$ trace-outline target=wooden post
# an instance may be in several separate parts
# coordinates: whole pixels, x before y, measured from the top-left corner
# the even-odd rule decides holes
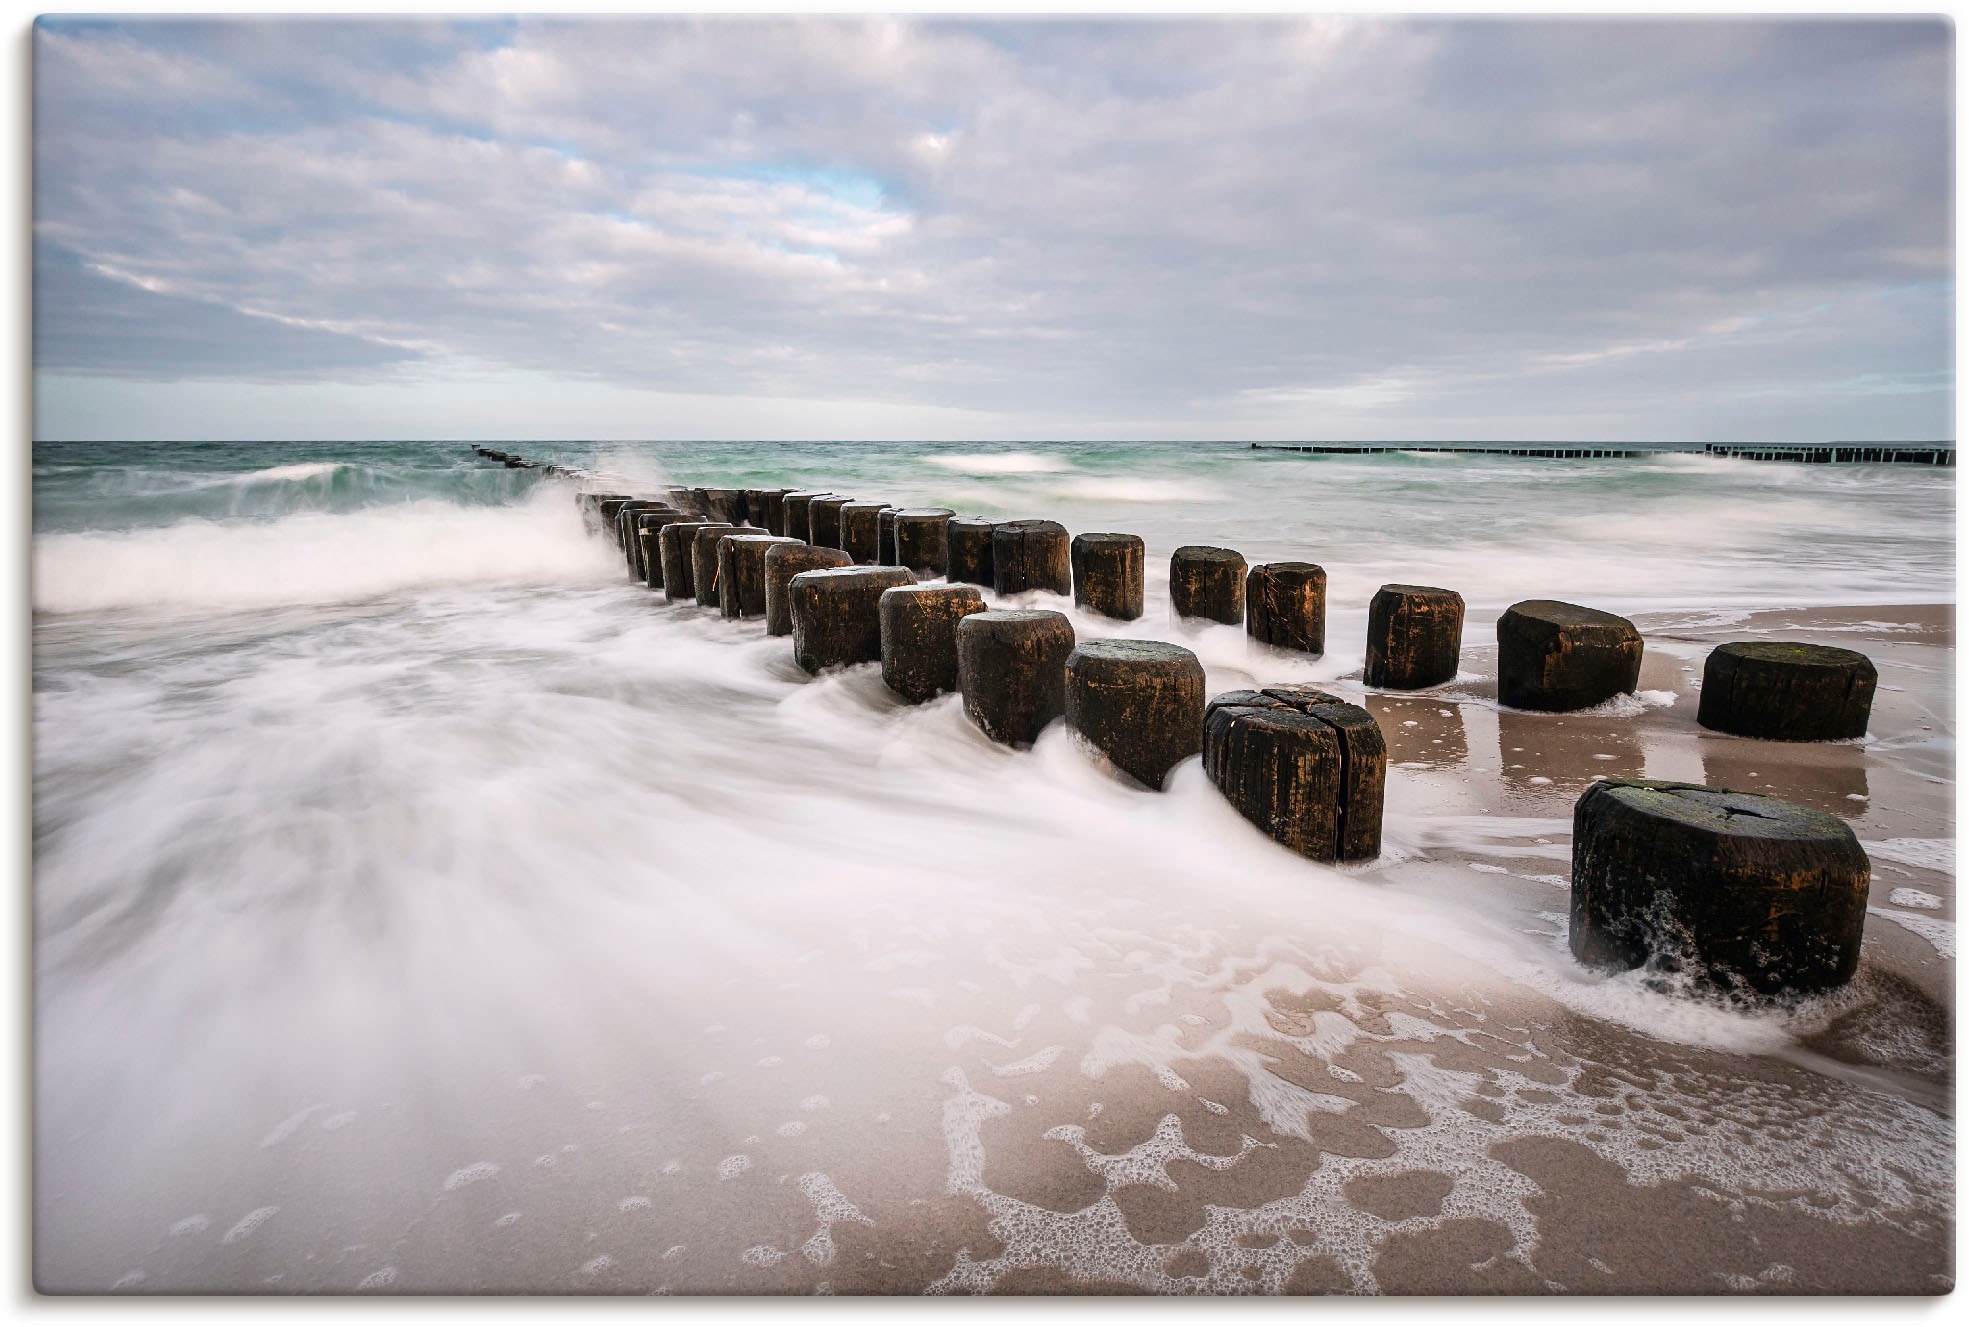
[[[882,658],[879,601],[884,590],[912,583],[910,574],[903,568],[849,566],[799,572],[788,583],[788,597],[792,612],[794,658],[810,674],[829,668],[878,661]]]
[[[809,542],[820,547],[843,548],[842,510],[855,500],[849,497],[831,494],[812,500],[809,505]]]
[[[885,506],[878,514],[878,565],[899,566],[895,534],[899,509]]]
[[[1322,566],[1303,562],[1283,562],[1251,566],[1246,579],[1246,630],[1252,640],[1275,648],[1315,655],[1324,653],[1327,576]]]
[[[763,534],[755,528],[732,525],[712,525],[694,532],[691,559],[696,599],[702,608],[720,609],[718,542],[732,532]]]
[[[1228,693],[1211,701],[1205,715],[1203,754],[1206,773],[1239,813],[1282,845],[1310,859],[1324,862],[1369,860],[1379,853],[1386,777],[1386,745],[1372,716],[1361,708],[1311,687],[1281,687]]]
[[[1064,614],[1048,610],[983,611],[966,616],[956,625],[959,683],[966,715],[994,740],[1029,747],[1048,724],[1065,714],[1065,663],[1075,644],[1073,628]]]
[[[994,582],[997,593],[1007,595],[1039,590],[1065,595],[1072,594],[1069,536],[1064,527],[1056,522],[1043,520],[1020,520],[997,524],[994,530],[992,548]]]
[[[1836,816],[1773,798],[1679,783],[1639,780],[1603,780],[1590,785],[1574,807],[1570,944],[1574,957],[1591,966],[1626,970],[1649,964],[1659,971],[1685,973],[1698,984],[1768,995],[1829,990],[1850,981],[1859,962],[1871,866],[1851,828]]]
[[[1370,604],[1364,682],[1375,689],[1404,690],[1430,687],[1452,680],[1458,672],[1465,606],[1460,595],[1448,589],[1402,584],[1383,585]]]
[[[778,489],[761,491],[763,519],[761,523],[770,534],[786,537],[784,500],[791,490]]]
[[[1702,727],[1742,736],[1787,741],[1828,741],[1860,738],[1866,734],[1878,673],[1866,655],[1847,649],[1790,642],[1754,641],[1725,643],[1712,650],[1705,663],[1697,720]]]
[[[1160,791],[1171,768],[1202,750],[1206,674],[1194,653],[1182,647],[1161,642],[1111,639],[1080,643],[1066,659],[1066,717],[1069,725],[1109,757],[1116,769],[1150,789]]]
[[[852,502],[841,508],[841,546],[861,565],[877,565],[879,556],[879,526],[881,513],[889,508],[881,502]]]
[[[782,500],[783,534],[788,537],[807,540],[810,532],[810,503],[813,499],[829,495],[825,490],[800,490],[787,493]]]
[[[953,513],[947,508],[911,508],[899,510],[895,518],[895,544],[897,564],[907,567],[920,576],[944,576],[947,563],[946,528]]]
[[[768,549],[764,561],[766,592],[766,627],[768,636],[790,636],[794,630],[789,588],[792,577],[808,571],[852,565],[852,559],[842,550],[820,548],[795,542]]]
[[[1070,554],[1075,604],[1116,620],[1132,621],[1143,616],[1145,595],[1145,542],[1137,535],[1118,533],[1084,533],[1073,537]]]
[[[803,546],[797,541],[768,534],[727,534],[718,543],[718,576],[720,609],[725,618],[763,617],[766,612],[765,558],[771,547],[782,545]]]
[[[960,619],[986,610],[980,590],[970,585],[903,585],[885,590],[879,602],[882,665],[885,684],[905,700],[921,704],[941,693],[958,690],[956,629]]]
[[[1177,549],[1171,559],[1171,610],[1177,618],[1198,618],[1238,626],[1244,619],[1244,579],[1247,567],[1244,557],[1235,550],[1205,546],[1184,546]]]
[[[1629,620],[1607,613],[1560,601],[1523,601],[1511,607],[1497,620],[1499,701],[1513,708],[1560,713],[1589,707],[1636,689],[1643,651],[1642,637]]]
[[[697,584],[694,573],[694,539],[699,530],[709,529],[726,530],[734,528],[722,522],[682,521],[665,526],[659,537],[659,553],[666,600],[672,602],[695,600],[697,596]]]
[[[947,580],[954,583],[971,583],[989,587],[995,586],[993,559],[995,522],[981,518],[965,517],[952,517],[946,523]]]

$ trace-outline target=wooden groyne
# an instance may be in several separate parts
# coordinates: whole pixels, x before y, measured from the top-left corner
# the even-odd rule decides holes
[[[1838,443],[1822,444],[1761,444],[1705,443],[1702,455],[1757,461],[1820,464],[1883,463],[1953,467],[1955,456],[1954,444],[1941,442],[1869,443]],[[1512,443],[1265,444],[1253,442],[1250,449],[1332,455],[1364,455],[1394,453],[1437,453],[1491,455],[1547,459],[1631,459],[1664,454],[1693,454],[1689,449],[1639,445],[1621,448]]]
[[[1078,641],[1070,618],[1050,607],[989,605],[981,594],[1070,596],[1083,609],[1122,621],[1141,615],[1143,540],[1120,532],[1070,535],[1055,521],[969,518],[938,508],[896,508],[821,490],[669,488],[643,496],[582,490],[575,496],[591,533],[613,530],[633,582],[786,637],[805,672],[879,662],[886,685],[910,704],[957,691],[967,717],[995,741],[1025,747],[1061,718],[1124,779],[1154,791],[1180,762],[1200,754],[1207,777],[1244,818],[1280,844],[1317,862],[1361,862],[1379,855],[1388,755],[1384,734],[1368,710],[1312,687],[1274,686],[1206,698],[1202,665],[1187,648],[1155,640]],[[1570,946],[1590,966],[1681,971],[1698,984],[1763,995],[1824,990],[1850,980],[1857,964],[1871,864],[1839,818],[1771,798],[1692,785],[1596,780],[1575,804]],[[1865,733],[1872,691],[1872,663],[1853,653],[1766,642],[1719,645],[1705,674],[1703,726],[1788,740],[1835,740]],[[1499,700],[1515,709],[1571,713],[1635,691],[1645,641],[1628,620],[1576,604],[1527,599],[1497,619]],[[1308,561],[1249,566],[1237,549],[1185,545],[1170,557],[1171,609],[1176,618],[1243,626],[1262,650],[1319,657],[1325,644],[1326,571]],[[1374,691],[1422,691],[1457,679],[1464,602],[1449,588],[1383,585],[1370,613],[1365,682]],[[607,477],[474,446],[484,460],[586,482]],[[1524,455],[1633,456],[1603,449],[1443,448]],[[1794,900],[1812,881],[1831,883],[1802,911]]]

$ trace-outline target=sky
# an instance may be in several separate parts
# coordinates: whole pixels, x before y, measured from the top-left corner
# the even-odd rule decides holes
[[[1796,440],[1953,438],[1953,31],[1945,21],[924,20],[754,19],[43,21],[34,29],[34,425],[36,438],[1035,438]]]

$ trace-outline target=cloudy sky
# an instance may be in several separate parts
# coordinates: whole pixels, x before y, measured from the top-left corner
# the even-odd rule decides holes
[[[38,437],[1033,437],[1801,439],[1953,437],[1952,34],[1942,22],[844,21],[48,21],[35,29],[35,430]]]

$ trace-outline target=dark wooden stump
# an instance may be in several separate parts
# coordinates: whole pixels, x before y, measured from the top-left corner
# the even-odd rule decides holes
[[[782,489],[775,490],[763,490],[761,494],[762,512],[763,518],[760,522],[768,532],[776,536],[786,537],[785,523],[784,500],[790,491]]]
[[[947,565],[946,528],[953,514],[949,509],[933,508],[900,509],[895,516],[895,546],[897,565],[906,566],[919,576],[943,576]]]
[[[1152,790],[1160,790],[1173,766],[1202,750],[1205,697],[1205,673],[1194,653],[1179,646],[1160,642],[1110,639],[1078,644],[1066,661],[1066,718],[1070,726],[1108,756],[1117,769]]]
[[[763,617],[766,612],[765,558],[771,547],[783,545],[802,546],[800,542],[766,534],[741,534],[730,534],[718,542],[719,567],[718,572],[720,609],[725,618]]]
[[[760,489],[745,489],[741,491],[745,506],[740,523],[749,524],[761,529],[765,530],[765,510],[766,506],[765,491]]]
[[[820,547],[843,548],[842,510],[855,500],[841,495],[830,494],[812,500],[809,504],[809,531],[808,542]]]
[[[982,518],[966,517],[952,517],[946,523],[946,579],[954,583],[961,582],[993,587],[995,583],[993,560],[994,546],[993,536],[997,523]]]
[[[641,568],[643,581],[648,588],[660,590],[664,587],[660,555],[660,533],[663,528],[687,519],[684,514],[671,509],[658,512],[643,512],[638,517],[638,562]]]
[[[1277,648],[1316,655],[1324,653],[1327,576],[1322,566],[1302,562],[1282,562],[1251,567],[1246,578],[1246,629],[1250,639]]]
[[[923,703],[942,693],[958,690],[956,632],[958,622],[967,615],[986,611],[980,590],[970,585],[907,585],[885,590],[879,604],[883,679],[890,689],[911,703]]]
[[[997,593],[1004,595],[1043,590],[1064,595],[1071,594],[1070,543],[1067,530],[1059,523],[1043,520],[1020,520],[998,524],[994,529],[992,550],[994,583]]]
[[[1244,581],[1247,565],[1243,556],[1235,550],[1204,546],[1182,546],[1172,554],[1170,569],[1171,611],[1179,618],[1199,618],[1238,626],[1244,619]]]
[[[829,496],[826,490],[801,490],[788,492],[782,499],[782,534],[788,537],[807,540],[810,532],[810,503],[815,498]]]
[[[877,565],[880,551],[880,518],[882,511],[892,510],[880,502],[855,502],[844,505],[841,511],[841,546],[861,565]]]
[[[842,550],[818,548],[795,541],[768,549],[764,559],[766,591],[766,626],[768,636],[789,636],[794,629],[788,586],[793,576],[809,571],[851,566],[853,560]]]
[[[1387,749],[1376,721],[1364,709],[1311,687],[1281,687],[1228,693],[1211,701],[1205,715],[1203,750],[1206,773],[1239,813],[1282,845],[1310,859],[1325,862],[1370,860],[1379,854],[1386,778]]]
[[[897,547],[895,535],[898,515],[898,510],[892,507],[884,507],[878,514],[878,565],[893,566],[901,565],[898,559]]]
[[[1499,701],[1506,706],[1534,711],[1563,712],[1591,707],[1636,688],[1643,651],[1642,637],[1630,621],[1615,615],[1560,601],[1525,601],[1512,606],[1497,620]]]
[[[700,530],[711,528],[726,530],[733,528],[723,523],[688,520],[666,525],[659,536],[659,553],[666,600],[672,602],[695,600],[697,596],[697,584],[694,573],[694,538]]]
[[[616,516],[623,504],[634,499],[625,495],[606,495],[598,499],[596,507],[599,524],[604,529],[613,529]]]
[[[1570,933],[1571,952],[1583,963],[1596,967],[1686,972],[1700,984],[1765,995],[1828,990],[1850,981],[1859,963],[1871,864],[1849,826],[1837,816],[1773,798],[1673,782],[1606,780],[1591,784],[1575,806]]]
[[[1405,690],[1434,686],[1452,680],[1458,672],[1465,606],[1460,594],[1447,589],[1401,584],[1384,585],[1373,598],[1370,607],[1364,680],[1367,686],[1380,689]]]
[[[728,525],[721,522],[708,522],[691,533],[691,588],[699,608],[717,608],[719,604],[719,541],[741,527]]]
[[[974,613],[963,618],[957,625],[958,677],[966,715],[994,740],[1029,747],[1048,724],[1065,714],[1065,663],[1075,644],[1073,628],[1064,614],[1048,610],[1003,610]]]
[[[707,509],[713,519],[736,525],[744,524],[747,518],[746,500],[742,490],[726,488],[705,489]]]
[[[1841,648],[1786,642],[1731,642],[1716,647],[1706,659],[1697,720],[1702,727],[1739,736],[1790,741],[1827,741],[1864,737],[1877,681],[1877,670],[1865,654]]]
[[[1074,537],[1069,551],[1075,604],[1116,620],[1131,621],[1142,617],[1145,594],[1145,543],[1139,536],[1121,533],[1084,533]]]
[[[880,661],[882,653],[879,605],[883,591],[912,583],[908,571],[901,568],[847,566],[800,572],[788,582],[795,661],[807,672],[816,674],[827,668]]]

